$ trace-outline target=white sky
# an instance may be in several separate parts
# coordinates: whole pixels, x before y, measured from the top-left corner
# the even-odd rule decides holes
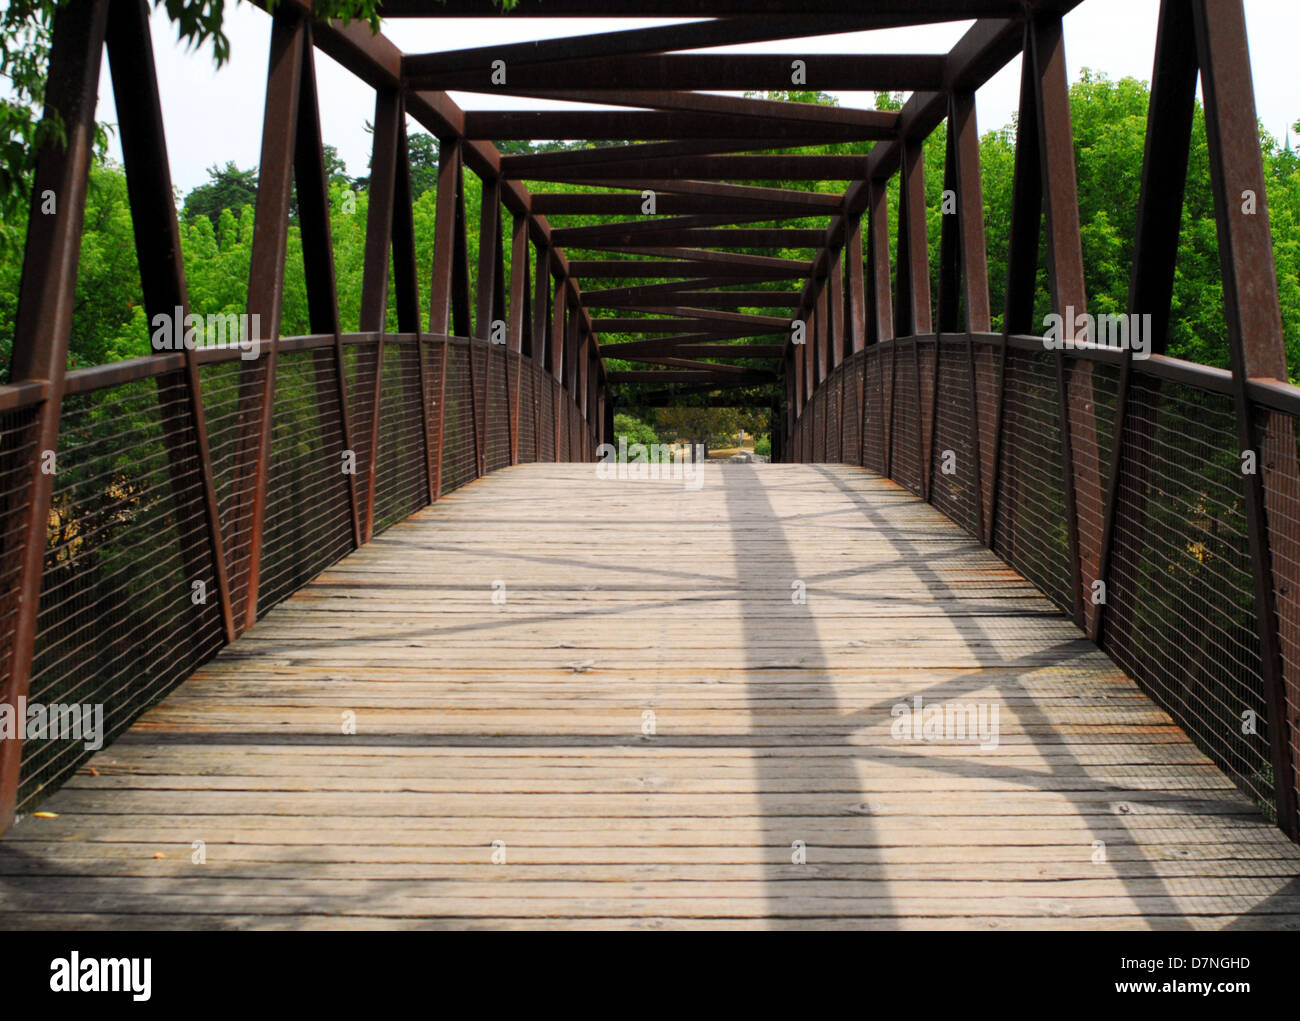
[[[185,52],[163,12],[155,9],[152,23],[173,180],[183,193],[206,180],[206,167],[231,160],[244,169],[258,164],[270,21],[262,10],[245,3],[226,11],[226,30],[231,42],[232,58],[220,72],[214,71],[210,51]],[[1157,0],[1086,0],[1065,19],[1066,53],[1071,83],[1085,66],[1118,79],[1127,76],[1150,80],[1158,6]],[[1300,34],[1300,5],[1294,0],[1244,0],[1258,113],[1268,131],[1281,139],[1300,115],[1300,68],[1293,51]],[[404,52],[426,52],[671,23],[663,19],[516,19],[508,16],[478,19],[393,20],[383,30]],[[352,175],[365,174],[370,141],[362,126],[373,116],[374,93],[318,51],[317,68],[324,139],[338,148]],[[732,47],[734,52],[946,52],[971,23],[952,23]],[[1008,124],[1018,101],[1019,62],[1017,58],[977,93],[977,111],[981,132]],[[465,109],[538,107],[550,104],[509,97],[452,93]],[[106,66],[100,85],[101,119],[112,123],[116,118]],[[838,93],[842,106],[870,106],[873,98],[867,93]],[[121,160],[115,142],[110,154]]]

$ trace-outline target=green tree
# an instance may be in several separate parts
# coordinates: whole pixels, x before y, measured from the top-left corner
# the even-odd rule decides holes
[[[185,218],[191,220],[200,216],[207,217],[215,227],[223,211],[229,210],[237,212],[247,205],[256,205],[258,182],[258,169],[240,170],[233,161],[229,161],[221,169],[214,164],[207,169],[208,182],[197,186],[186,195],[183,208]]]

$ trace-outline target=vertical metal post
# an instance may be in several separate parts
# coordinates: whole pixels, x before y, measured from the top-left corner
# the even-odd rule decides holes
[[[367,543],[373,536],[375,503],[381,435],[383,385],[388,298],[389,259],[393,238],[394,211],[396,207],[396,167],[405,112],[403,99],[398,89],[377,89],[361,303],[360,327],[362,332],[376,333],[374,374],[369,429],[370,434],[365,501],[365,539]]]
[[[1186,0],[1163,0],[1158,25],[1130,278],[1128,309],[1152,315],[1152,353],[1164,352],[1168,333],[1198,73],[1195,34],[1184,27],[1190,11]],[[1133,370],[1131,350],[1126,352],[1118,384],[1111,458],[1106,484],[1098,575],[1109,593],[1120,481],[1124,467],[1126,446],[1133,442],[1140,464],[1133,466],[1142,473],[1152,436],[1144,421],[1130,423],[1129,394]],[[1090,637],[1101,645],[1105,627],[1107,602],[1096,606]]]
[[[48,387],[30,428],[35,454],[28,465],[27,506],[23,514],[22,543],[12,553],[17,558],[15,627],[2,703],[13,711],[29,691],[53,477],[42,470],[42,451],[56,451],[90,161],[94,142],[94,117],[109,0],[70,0],[54,13],[50,68],[45,91],[45,117],[60,116],[64,128],[65,145],[49,140],[38,151],[16,315],[10,382],[45,381]],[[22,744],[16,737],[0,742],[0,833],[11,825],[15,814]],[[55,212],[47,215],[40,210],[47,191],[56,195]]]
[[[314,333],[333,334],[333,349],[319,351],[315,356],[318,369],[318,397],[322,407],[328,405],[330,389],[339,409],[338,431],[342,450],[354,450],[338,302],[330,220],[328,183],[324,164],[311,24],[304,25],[302,79],[295,147],[294,174],[297,190],[310,328]],[[340,465],[340,474],[348,496],[353,545],[357,549],[363,542],[356,474],[342,472]],[[322,421],[323,435],[329,424]],[[332,375],[332,384],[324,379]]]
[[[144,0],[118,0],[111,4],[106,37],[145,306],[148,322],[160,314],[171,318],[179,308],[182,317],[189,313],[188,291],[180,243],[147,10]],[[196,452],[211,565],[226,641],[233,642],[236,633],[196,350],[186,348],[183,376],[187,399],[187,414],[170,409],[171,401],[161,400],[165,438],[172,461],[173,483],[179,497],[186,485],[179,473],[188,459],[183,435],[189,431]],[[192,563],[192,547],[184,545],[187,569],[196,574],[203,570],[201,563]]]
[[[1278,824],[1294,840],[1299,833],[1292,731],[1300,724],[1300,709],[1295,698],[1288,701],[1277,606],[1277,571],[1295,556],[1294,541],[1288,541],[1280,524],[1270,528],[1270,511],[1280,518],[1288,492],[1294,497],[1297,473],[1293,427],[1272,448],[1283,452],[1281,464],[1264,465],[1263,430],[1257,428],[1247,386],[1252,378],[1288,379],[1275,270],[1243,10],[1240,0],[1193,0],[1193,14],[1204,104],[1238,438],[1242,450],[1256,451],[1258,470],[1242,476],[1267,720]],[[1246,206],[1245,192],[1254,192],[1254,207]]]
[[[1007,336],[1034,333],[1033,317],[1042,212],[1042,173],[1040,168],[1038,94],[1028,29],[1026,28],[1023,48],[1008,253],[1003,332],[1000,345],[991,486],[991,498],[986,544],[993,549],[996,534],[1002,483],[1001,462],[1005,441],[1006,382],[1010,352]],[[1014,529],[1018,523],[1013,516],[1008,528]]]
[[[254,361],[244,368],[240,388],[240,418],[251,425],[241,438],[239,463],[242,471],[252,471],[251,507],[238,509],[249,518],[247,561],[247,592],[242,626],[249,628],[256,622],[274,406],[275,376],[279,342],[292,167],[302,75],[304,23],[299,15],[286,9],[273,18],[263,134],[248,293],[249,314],[260,316],[261,372]]]

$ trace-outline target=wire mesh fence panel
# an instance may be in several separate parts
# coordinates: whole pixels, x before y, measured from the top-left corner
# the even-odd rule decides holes
[[[1280,644],[1284,693],[1288,710],[1293,774],[1288,780],[1300,796],[1300,778],[1296,771],[1300,766],[1300,452],[1297,420],[1282,412],[1260,408],[1255,413],[1255,434],[1261,438],[1260,466],[1264,473],[1272,570]]]
[[[330,348],[278,354],[258,605],[259,614],[295,591],[353,548],[352,510],[348,472],[352,467],[344,452],[334,350]]]
[[[247,554],[251,540],[251,507],[255,477],[247,464],[247,435],[256,422],[255,412],[260,403],[260,394],[255,402],[245,401],[241,406],[241,389],[247,397],[252,372],[244,361],[232,361],[202,366],[200,370],[200,384],[224,545],[233,616],[239,621],[244,615],[248,598],[249,566]]]
[[[978,341],[974,345],[975,383],[975,396],[978,412],[976,430],[981,458],[980,464],[983,487],[984,512],[986,525],[992,518],[993,483],[998,430],[1000,393],[999,385],[1002,355],[998,344]]]
[[[558,419],[558,431],[560,442],[559,461],[564,462],[572,461],[571,450],[571,420],[567,414],[568,405],[567,394],[557,381],[555,388],[556,412]]]
[[[934,425],[933,461],[931,467],[931,499],[934,506],[974,535],[978,530],[978,495],[975,489],[977,479],[975,462],[974,421],[971,413],[969,364],[965,344],[963,340],[960,344],[946,342],[941,345],[939,353]]]
[[[513,397],[513,386],[510,377],[509,359],[505,348],[498,345],[491,348],[487,371],[488,385],[488,401],[485,414],[488,420],[487,471],[493,471],[509,466],[511,462],[511,404]]]
[[[498,360],[488,341],[471,339],[469,349],[473,364],[471,397],[473,401],[474,421],[478,437],[476,456],[476,477],[486,473],[489,446],[494,440],[492,435],[494,424],[490,417],[490,394],[489,363]]]
[[[913,345],[914,341],[896,342],[893,346],[893,356],[896,361],[892,410],[891,438],[893,445],[891,476],[896,482],[919,495],[921,491],[921,438],[919,416],[919,383]]]
[[[842,383],[844,397],[842,417],[842,445],[841,460],[846,463],[861,464],[861,422],[862,352],[856,352],[844,363]]]
[[[842,374],[838,366],[824,384],[826,412],[826,420],[825,461],[830,462],[839,462],[841,458],[840,441],[840,416],[841,384]]]
[[[822,403],[825,397],[819,391],[815,391],[809,401],[807,416],[807,427],[808,431],[807,444],[807,460],[815,463],[821,460],[818,453],[824,436],[824,431],[822,426],[823,416]]]
[[[22,811],[48,787],[62,782],[102,743],[108,742],[220,647],[224,638],[192,416],[184,374],[172,373],[64,399],[47,536],[29,703],[45,707],[44,733],[29,726],[20,775],[18,806]]]
[[[1067,379],[1072,455],[1072,484],[1075,495],[1079,539],[1080,581],[1084,596],[1085,622],[1090,628],[1097,604],[1092,597],[1094,581],[1098,579],[1100,567],[1100,547],[1105,515],[1105,487],[1112,455],[1114,423],[1118,394],[1120,371],[1118,365],[1097,363],[1082,359],[1072,359],[1069,364]]]
[[[918,456],[918,480],[928,482],[929,467],[933,449],[934,411],[936,376],[937,343],[935,339],[927,337],[914,340],[915,350],[913,360],[918,370],[918,397],[921,409]]]
[[[443,411],[442,470],[442,494],[447,493],[477,477],[477,458],[475,444],[474,404],[470,373],[468,341],[451,340],[447,354],[447,377],[443,391],[444,407]]]
[[[37,407],[30,406],[0,412],[0,690],[5,690],[10,681],[17,612],[19,608],[20,558],[27,539],[32,475],[31,466],[37,459]]]
[[[1232,399],[1167,382],[1135,377],[1131,384],[1124,432],[1113,550],[1102,639],[1104,648],[1244,790],[1253,795],[1267,814],[1273,811],[1273,783],[1269,747],[1272,724],[1265,706],[1244,504],[1242,468]]]
[[[429,436],[430,456],[433,460],[435,471],[435,484],[441,490],[437,469],[441,455],[443,424],[442,420],[443,408],[443,398],[442,393],[444,370],[443,360],[446,347],[446,340],[424,340],[425,365],[424,394],[426,412],[429,417]]]
[[[380,532],[429,503],[425,449],[424,422],[422,413],[419,356],[415,343],[389,340],[385,346],[375,490],[375,533]]]
[[[372,437],[374,426],[376,374],[379,370],[378,355],[379,345],[373,341],[345,345],[345,373],[351,430],[351,439],[356,456],[357,484],[360,492],[365,493],[369,489],[371,475],[376,469],[372,456]],[[363,497],[358,501],[362,519],[362,535],[366,533],[366,501]]]
[[[515,447],[515,460],[520,463],[529,463],[538,460],[536,447],[537,437],[537,422],[535,398],[535,373],[533,359],[511,352],[511,383],[517,390],[515,418],[517,435]]]
[[[536,396],[540,413],[539,459],[545,462],[552,462],[558,461],[556,440],[555,399],[554,378],[540,365],[536,367],[537,376]]]
[[[885,398],[884,379],[884,361],[881,347],[874,345],[866,351],[865,404],[863,416],[864,444],[864,466],[880,474],[885,472],[886,461],[885,454],[884,402]]]
[[[1006,370],[994,550],[1069,614],[1073,611],[1069,542],[1063,490],[1063,467],[1059,425],[1059,401],[1053,357],[1048,351],[1040,353],[1008,348]]]

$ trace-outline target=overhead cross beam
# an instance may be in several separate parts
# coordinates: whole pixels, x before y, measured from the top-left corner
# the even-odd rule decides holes
[[[466,113],[466,137],[491,140],[532,139],[653,140],[736,139],[727,145],[757,148],[890,139],[896,137],[897,116],[887,113],[866,123],[833,124],[812,122],[799,118],[765,118],[761,124],[737,123],[735,117],[722,113],[661,110],[497,110]],[[514,157],[505,157],[507,166]]]
[[[444,90],[489,87],[504,75],[495,92],[508,93],[517,88],[533,91],[646,89],[685,90],[783,90],[798,86],[825,91],[865,90],[874,91],[940,90],[945,87],[943,55],[923,54],[829,54],[804,52],[780,54],[657,54],[561,60],[547,63],[497,64],[488,56],[471,68],[451,69],[438,66],[441,53],[405,58],[403,65],[404,76],[411,87]]]
[[[868,161],[866,156],[842,155],[704,155],[706,156],[666,157],[568,168],[554,167],[518,172],[503,168],[507,175],[541,181],[606,181],[612,179],[631,179],[640,182],[653,178],[674,181],[694,179],[715,180],[773,180],[852,181],[866,176]]]
[[[923,6],[912,0],[873,0],[868,15],[872,20],[862,27],[894,27],[987,17],[1014,17],[1024,12],[1021,0],[927,0]],[[698,17],[701,13],[699,0],[633,0],[615,5],[606,0],[519,0],[510,13],[514,18],[585,17]],[[501,18],[502,12],[498,6],[485,0],[383,0],[380,14],[386,18],[416,17],[429,18]],[[862,0],[804,0],[800,7],[806,26],[814,15],[819,19],[846,16],[864,19]],[[770,0],[711,0],[709,10],[720,17],[769,15],[776,5]]]
[[[674,338],[667,341],[662,339],[601,345],[599,351],[600,357],[635,360],[644,356],[659,357],[676,355],[685,358],[740,358],[781,359],[783,348],[779,345],[741,344],[679,344]]]

